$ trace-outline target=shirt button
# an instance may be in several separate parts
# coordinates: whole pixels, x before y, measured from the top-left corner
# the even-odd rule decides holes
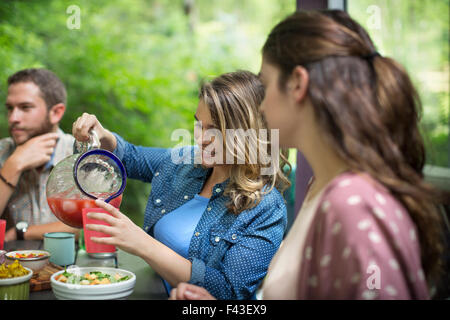
[[[185,195],[184,198],[186,200],[189,198],[188,195]]]
[[[200,234],[200,232],[195,232],[194,236],[195,235],[197,238]]]
[[[154,176],[155,174],[155,176],[159,176],[159,172],[155,172]]]
[[[216,236],[214,240],[216,243],[220,241],[220,237],[218,236]]]
[[[211,211],[212,209],[213,208],[209,207],[208,206],[207,211]]]
[[[167,211],[164,209],[162,209],[161,212],[163,214]]]
[[[216,188],[215,192],[216,190],[216,194],[217,193],[221,192],[221,189],[220,188]]]
[[[232,234],[231,238],[234,240],[238,239],[237,238],[237,235],[236,234]]]
[[[156,199],[155,202],[156,203],[158,204],[162,201],[160,199]]]

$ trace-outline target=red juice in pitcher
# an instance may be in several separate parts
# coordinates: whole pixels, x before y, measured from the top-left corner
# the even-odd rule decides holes
[[[95,204],[95,200],[93,199],[80,198],[68,199],[61,195],[58,194],[52,197],[48,197],[47,200],[49,207],[56,217],[64,223],[72,227],[77,228],[83,228],[82,213],[83,208],[98,208]],[[122,193],[121,195],[111,200],[110,204],[119,209],[122,199]],[[103,198],[100,195],[99,198]]]

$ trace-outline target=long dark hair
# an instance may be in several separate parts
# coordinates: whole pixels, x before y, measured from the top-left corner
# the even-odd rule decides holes
[[[425,161],[425,149],[418,125],[420,116],[421,104],[419,96],[404,68],[393,59],[380,56],[367,32],[345,12],[336,10],[330,11],[308,11],[295,13],[278,24],[271,32],[263,48],[263,55],[266,60],[280,69],[280,89],[284,90],[286,81],[296,66],[300,65],[308,70],[310,79],[308,91],[308,96],[313,106],[317,120],[334,151],[347,162],[353,171],[367,173],[383,185],[405,206],[418,229],[421,247],[422,265],[429,281],[435,281],[441,270],[441,257],[443,249],[442,224],[437,204],[448,200],[447,196],[424,181],[422,171]]]

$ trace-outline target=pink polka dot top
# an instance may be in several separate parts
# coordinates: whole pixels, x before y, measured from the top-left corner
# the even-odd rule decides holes
[[[399,201],[388,192],[386,188],[367,175],[347,172],[337,177],[320,193],[310,217],[299,214],[283,244],[270,266],[267,278],[271,278],[271,273],[277,274],[276,289],[274,280],[263,288],[263,299],[363,299],[367,300],[378,299],[430,299],[425,276],[421,264],[420,247],[417,229],[406,210]],[[299,231],[303,232],[303,238],[295,233]],[[306,230],[302,223],[308,223]]]

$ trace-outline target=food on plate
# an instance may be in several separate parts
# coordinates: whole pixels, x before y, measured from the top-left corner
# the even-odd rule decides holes
[[[26,275],[30,272],[24,268],[19,262],[20,261],[16,260],[11,264],[7,266],[6,265],[5,263],[4,263],[0,265],[0,279],[2,279],[18,277]]]
[[[17,252],[12,255],[8,256],[12,258],[22,259],[35,258],[40,257],[47,256],[46,254],[42,253],[17,253]]]
[[[123,276],[118,273],[112,275],[98,271],[92,271],[83,275],[79,275],[65,271],[64,272],[56,276],[55,279],[57,281],[70,284],[89,285],[110,284],[119,282],[127,280],[131,278],[129,275]]]

